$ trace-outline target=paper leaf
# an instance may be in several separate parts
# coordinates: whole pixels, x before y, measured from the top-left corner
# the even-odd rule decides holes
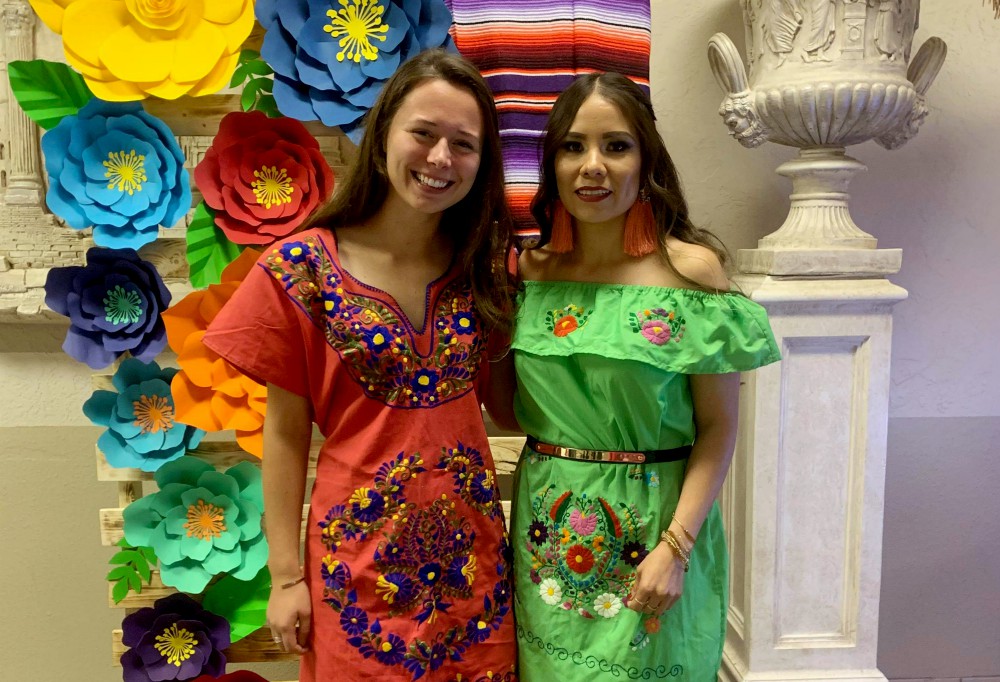
[[[107,573],[106,580],[115,583],[112,592],[112,597],[116,605],[126,596],[130,590],[138,594],[142,592],[142,582],[151,583],[151,565],[158,563],[155,553],[151,548],[130,546],[124,538],[115,544],[123,549],[109,559],[109,564],[116,566]]]
[[[135,570],[130,566],[124,565],[122,566],[118,566],[110,571],[105,578],[109,581],[113,581],[125,578],[135,573]]]
[[[112,592],[112,597],[115,604],[120,603],[126,596],[129,590],[129,584],[127,579],[123,578],[114,585]]]
[[[228,240],[222,231],[215,225],[213,212],[202,202],[197,207],[186,234],[187,246],[187,258],[192,286],[203,288],[220,282],[222,270],[241,254],[242,248]]]
[[[75,114],[93,97],[81,75],[65,64],[36,59],[29,61],[11,61],[8,66],[9,81],[14,95],[25,114],[42,128],[47,130],[56,126],[64,117]]]
[[[229,576],[225,576],[206,590],[202,604],[204,608],[228,620],[231,627],[231,642],[234,643],[261,628],[265,624],[267,603],[271,590],[271,575],[265,566],[251,581],[241,581]]]

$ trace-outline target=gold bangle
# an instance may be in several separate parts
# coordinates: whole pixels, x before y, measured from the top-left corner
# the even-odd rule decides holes
[[[288,589],[306,580],[304,576],[300,576],[300,577],[294,580],[280,585],[280,589]]]
[[[672,514],[671,520],[679,526],[686,537],[691,543],[693,546],[696,541],[696,539],[677,518],[675,514]]]
[[[674,534],[669,529],[662,532],[660,536],[661,540],[667,543],[676,557],[680,560],[684,567],[685,572],[689,572],[690,558],[690,554],[683,549]]]

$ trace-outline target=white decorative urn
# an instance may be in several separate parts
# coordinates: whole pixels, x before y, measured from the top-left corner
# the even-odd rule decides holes
[[[852,176],[866,166],[845,154],[845,147],[872,139],[887,149],[897,149],[915,135],[928,112],[924,99],[946,56],[946,44],[938,38],[929,38],[911,60],[911,46],[918,23],[919,0],[740,0],[745,18],[749,76],[731,39],[717,32],[708,42],[709,59],[714,75],[727,94],[719,110],[733,138],[750,149],[768,141],[799,148],[799,157],[778,167],[777,172],[792,179],[791,209],[782,227],[760,240],[760,249],[842,251],[846,249],[875,249],[876,239],[856,226],[849,212],[847,186]],[[870,261],[872,273],[892,270],[892,264]],[[822,263],[814,263],[798,274],[823,271]]]

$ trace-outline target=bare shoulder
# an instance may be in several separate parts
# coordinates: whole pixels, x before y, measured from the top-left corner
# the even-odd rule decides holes
[[[547,279],[547,274],[552,264],[553,254],[548,253],[543,249],[525,249],[520,255],[518,261],[518,265],[521,278],[525,280],[542,280]]]
[[[689,243],[674,239],[669,239],[667,243],[668,252],[672,263],[680,274],[706,288],[727,291],[731,285],[719,258],[714,251],[702,245]]]

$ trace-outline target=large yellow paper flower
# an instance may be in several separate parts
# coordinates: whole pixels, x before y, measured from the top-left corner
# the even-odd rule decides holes
[[[137,100],[152,96],[171,100],[184,95],[196,96],[214,93],[226,87],[236,66],[240,48],[252,29],[254,21],[254,0],[29,0],[41,19],[54,31],[62,34],[66,60],[80,72],[93,93],[99,98],[110,101]]]

